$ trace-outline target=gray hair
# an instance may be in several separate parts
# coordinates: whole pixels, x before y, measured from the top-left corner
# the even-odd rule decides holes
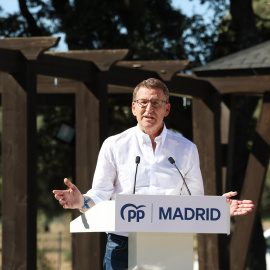
[[[166,102],[169,102],[169,91],[166,85],[161,81],[155,78],[150,78],[146,80],[144,80],[136,86],[133,92],[133,102],[134,100],[135,102],[137,93],[141,87],[144,87],[150,89],[154,89],[158,88],[163,90],[166,100]]]

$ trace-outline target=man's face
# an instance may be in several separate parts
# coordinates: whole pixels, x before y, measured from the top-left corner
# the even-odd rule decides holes
[[[161,132],[163,127],[163,119],[169,114],[170,110],[170,104],[165,102],[161,102],[160,106],[155,107],[149,102],[146,106],[142,108],[137,102],[132,102],[132,111],[134,116],[136,116],[137,120],[142,131],[146,133],[146,134],[158,136]],[[143,87],[141,87],[138,91],[136,96],[136,100],[144,100],[146,104],[149,100],[153,102],[156,101],[166,101],[165,95],[162,89],[158,88],[154,88],[150,89]]]

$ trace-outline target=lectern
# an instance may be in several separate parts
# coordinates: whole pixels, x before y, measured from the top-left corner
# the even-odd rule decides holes
[[[70,224],[70,230],[72,233],[87,232],[109,232],[113,233],[122,232],[127,232],[129,239],[129,269],[136,269],[136,266],[147,265],[151,265],[158,266],[165,270],[193,270],[193,233],[214,233],[229,234],[230,230],[230,214],[229,203],[226,203],[226,198],[221,196],[185,196],[163,195],[135,195],[117,194],[115,200],[100,202],[85,213],[73,220]]]

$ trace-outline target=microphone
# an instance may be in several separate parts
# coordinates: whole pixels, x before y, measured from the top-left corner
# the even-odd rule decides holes
[[[133,194],[135,194],[136,183],[136,179],[137,173],[138,165],[140,162],[140,156],[136,156],[135,163],[136,163],[136,167],[135,178],[134,183]]]
[[[181,176],[184,183],[189,194],[190,196],[191,194],[191,193],[188,187],[184,178],[182,174],[176,165],[174,159],[171,157],[168,158],[168,159],[171,164],[174,165],[177,170]]]

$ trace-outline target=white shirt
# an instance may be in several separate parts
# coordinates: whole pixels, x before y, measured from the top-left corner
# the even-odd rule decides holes
[[[197,148],[195,144],[183,137],[167,129],[164,123],[164,127],[161,135],[155,138],[156,146],[155,152],[153,152],[152,144],[149,136],[141,131],[138,125],[123,132],[117,135],[110,137],[104,141],[100,151],[94,176],[92,188],[85,195],[89,196],[96,204],[104,200],[114,199],[116,194],[132,194],[134,186],[136,166],[135,160],[136,156],[140,156],[140,162],[138,166],[136,181],[136,194],[175,194],[188,195],[188,193],[182,179],[177,170],[167,159],[172,156],[177,166],[186,180],[187,185],[192,195],[204,195],[203,183],[199,163],[199,158]]]

